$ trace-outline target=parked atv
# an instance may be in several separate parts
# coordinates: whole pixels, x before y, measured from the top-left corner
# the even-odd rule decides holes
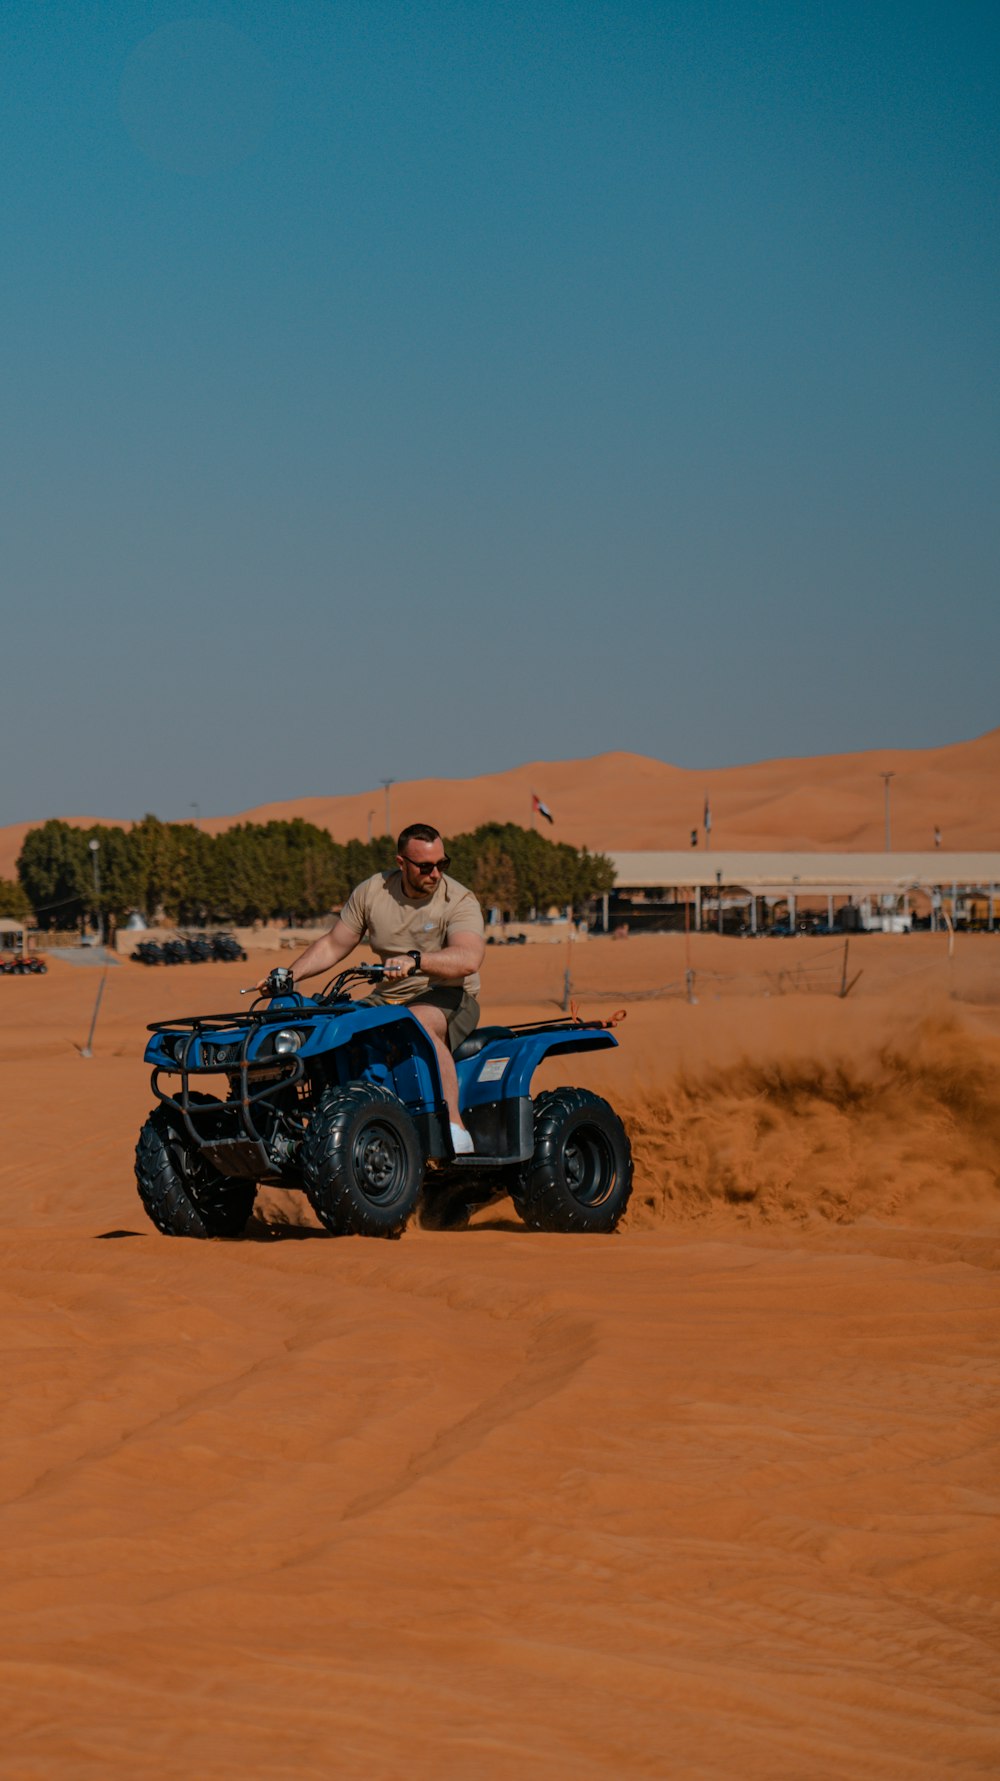
[[[137,944],[132,956],[136,960],[148,966],[159,965],[164,962],[162,945],[154,941],[142,941]]]
[[[246,961],[248,955],[234,935],[227,933],[218,933],[213,937],[212,946],[212,955],[214,959],[221,961]]]
[[[212,959],[213,955],[212,943],[207,937],[199,936],[188,936],[185,942],[186,956],[188,962],[195,963],[206,962]]]
[[[19,954],[9,958],[5,957],[0,958],[0,973],[11,975],[39,975],[46,974],[48,968],[45,962],[36,956]]]
[[[158,1104],[141,1129],[135,1156],[139,1195],[152,1223],[169,1236],[236,1237],[247,1223],[261,1182],[304,1190],[321,1223],[335,1235],[400,1236],[426,1186],[438,1223],[455,1223],[472,1208],[509,1193],[521,1218],[536,1231],[613,1232],[628,1203],[632,1182],[632,1154],[623,1124],[606,1100],[580,1088],[558,1088],[530,1096],[532,1076],[544,1057],[617,1046],[605,1022],[566,1019],[480,1028],[455,1049],[461,1111],[475,1144],[475,1154],[455,1156],[434,1046],[406,1005],[375,1005],[349,997],[346,985],[381,981],[384,967],[363,965],[342,972],[315,998],[294,992],[290,970],[276,968],[248,1011],[153,1022],[145,1054]]]

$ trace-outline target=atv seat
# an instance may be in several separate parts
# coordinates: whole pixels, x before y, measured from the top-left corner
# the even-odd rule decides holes
[[[496,1025],[479,1027],[458,1045],[454,1052],[454,1060],[458,1062],[474,1057],[483,1049],[493,1042],[513,1038],[512,1030],[508,1027]]]

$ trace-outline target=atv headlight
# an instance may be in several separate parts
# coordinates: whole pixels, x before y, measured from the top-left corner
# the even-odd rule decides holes
[[[295,1053],[300,1049],[303,1041],[303,1034],[292,1029],[282,1029],[275,1035],[273,1047],[275,1054],[284,1055]]]

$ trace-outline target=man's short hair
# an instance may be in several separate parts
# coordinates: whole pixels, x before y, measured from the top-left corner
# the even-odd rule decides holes
[[[424,823],[414,823],[409,825],[401,831],[397,839],[397,853],[404,853],[407,842],[412,839],[417,839],[427,842],[431,842],[442,839],[439,831],[431,825]]]

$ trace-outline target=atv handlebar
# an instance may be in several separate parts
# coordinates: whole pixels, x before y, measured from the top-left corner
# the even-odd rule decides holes
[[[337,997],[345,984],[353,980],[372,982],[381,981],[386,975],[386,968],[379,964],[360,964],[340,973],[322,990],[319,1000],[328,1001]],[[242,989],[239,994],[256,994],[262,999],[296,994],[291,967],[274,967],[261,984]]]
[[[359,964],[340,973],[327,984],[320,994],[319,1001],[326,1002],[336,1000],[346,984],[352,981],[379,982],[387,975],[385,966],[378,964]]]

